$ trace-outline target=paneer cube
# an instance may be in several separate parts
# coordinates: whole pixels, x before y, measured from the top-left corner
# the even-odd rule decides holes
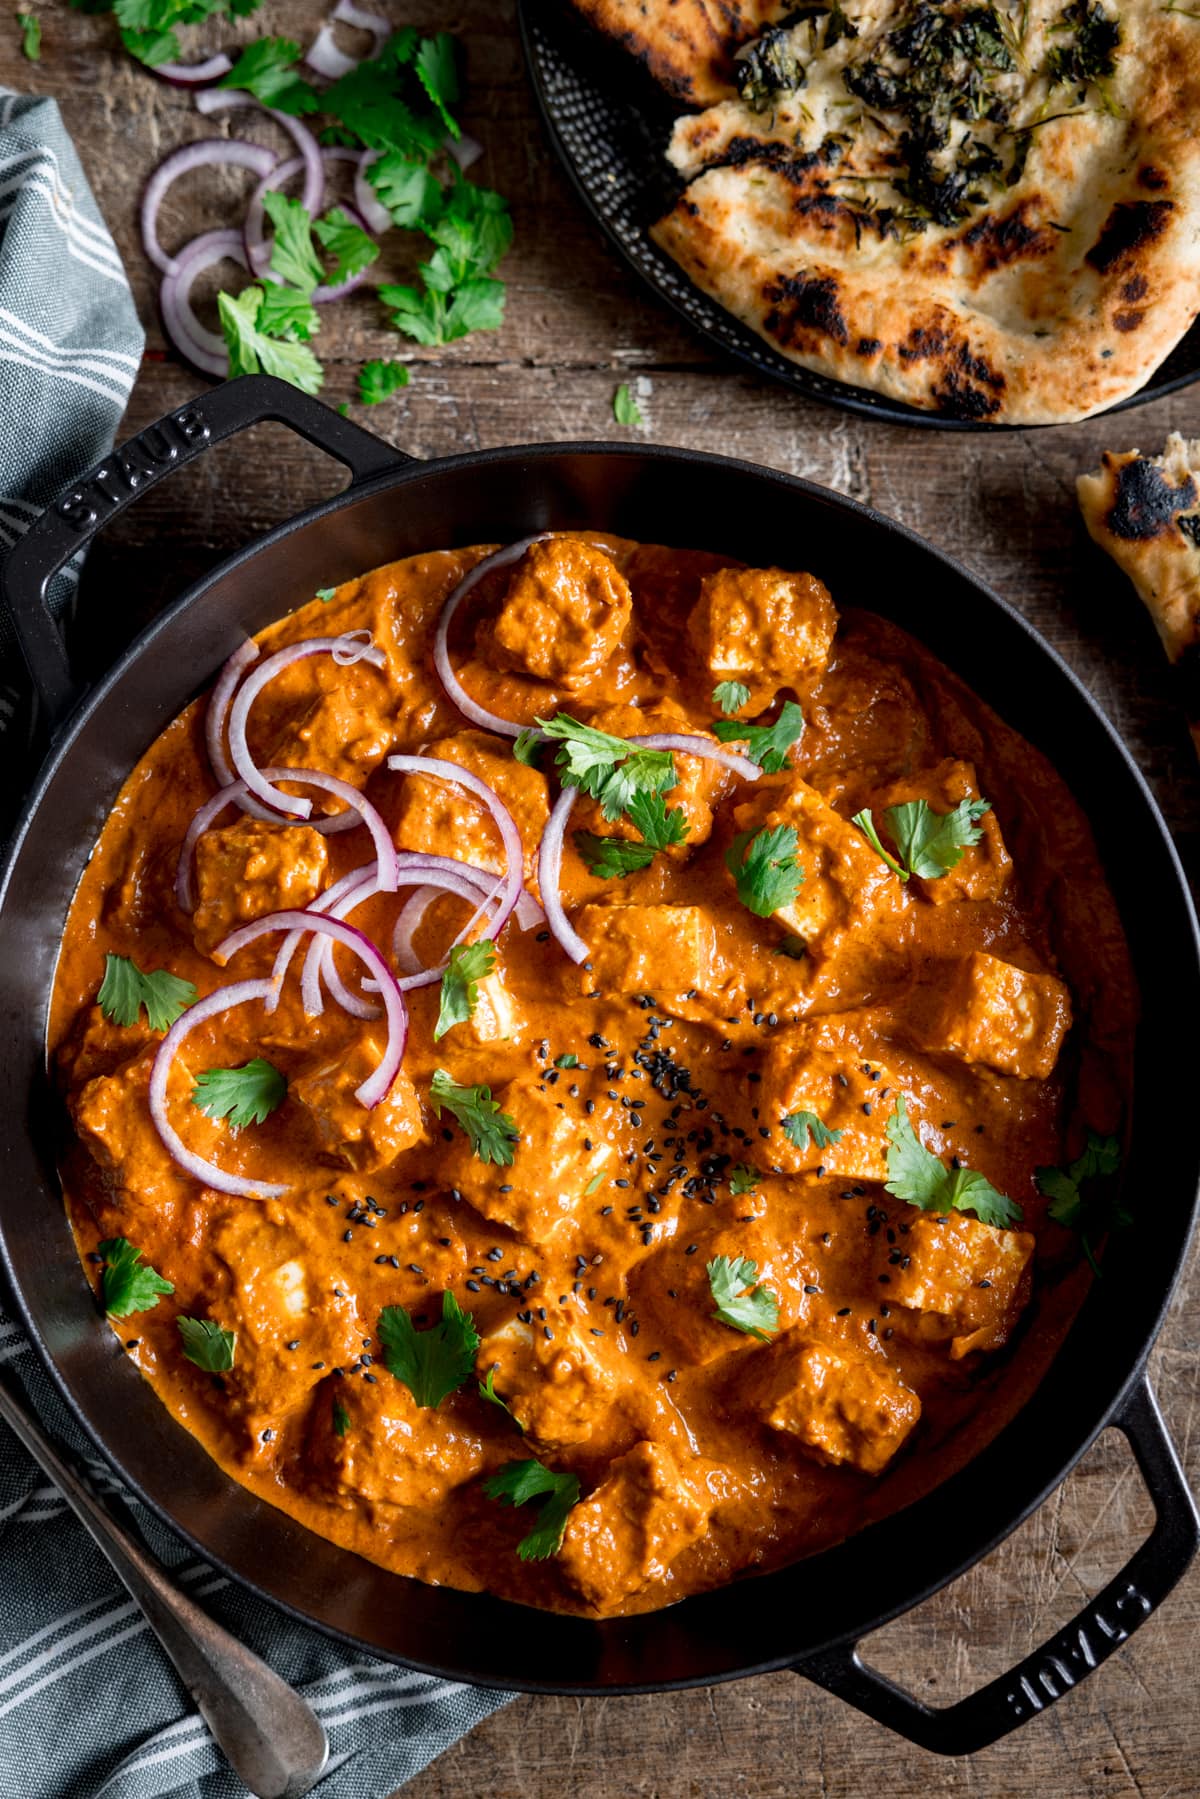
[[[718,1319],[708,1273],[708,1263],[721,1258],[752,1261],[756,1269],[751,1282],[772,1292],[778,1303],[778,1327],[784,1330],[809,1318],[822,1277],[802,1237],[773,1227],[768,1216],[761,1216],[751,1223],[741,1222],[727,1229],[696,1236],[698,1248],[688,1255],[687,1233],[642,1262],[630,1278],[630,1301],[649,1339],[668,1348],[673,1361],[699,1367],[747,1350],[758,1340]]]
[[[971,1064],[980,1064],[1020,1078],[1044,1080],[1050,1076],[1072,1019],[1068,987],[1052,975],[1034,973],[977,950],[945,967],[945,976],[924,1008],[915,1013],[914,1035],[920,1048],[952,1054]]]
[[[597,1612],[611,1611],[651,1582],[663,1581],[682,1552],[707,1533],[714,1503],[707,1489],[707,1464],[680,1459],[662,1443],[642,1441],[612,1463],[606,1477],[593,1494],[570,1513],[557,1564],[567,1579]]]
[[[406,774],[400,793],[394,836],[400,850],[447,856],[487,871],[499,872],[505,864],[499,831],[483,803],[464,788],[453,787],[441,778]],[[537,848],[548,817],[546,778],[536,769],[518,762],[509,749],[484,732],[465,731],[427,745],[429,756],[456,763],[478,776],[496,793],[514,818],[525,849],[525,874],[535,892]]]
[[[452,1492],[476,1478],[487,1466],[483,1443],[443,1406],[435,1413],[419,1406],[402,1381],[388,1378],[372,1385],[362,1381],[323,1381],[315,1393],[307,1427],[304,1467],[317,1486],[345,1505],[365,1501],[371,1506],[419,1509],[424,1531],[436,1526],[439,1508]],[[341,1437],[334,1428],[334,1402],[340,1403],[348,1413],[349,1427]]]
[[[745,569],[726,567],[702,578],[699,599],[688,621],[688,630],[714,682],[740,681],[752,689],[745,711],[748,717],[767,706],[781,687],[797,687],[820,673],[826,665],[837,627],[837,614],[825,585],[810,574],[773,569]]]
[[[454,1028],[457,1042],[470,1041],[478,1045],[520,1039],[523,1027],[523,1012],[498,971],[477,982],[477,1001],[470,1018]]]
[[[486,1218],[507,1227],[534,1245],[545,1246],[577,1211],[588,1192],[617,1170],[618,1153],[583,1113],[558,1108],[552,1087],[543,1093],[530,1082],[513,1081],[498,1089],[494,1097],[520,1133],[511,1165],[485,1163],[474,1155],[469,1139],[447,1117],[442,1122],[453,1132],[441,1162],[443,1183],[456,1188],[470,1204]]]
[[[397,1075],[389,1093],[375,1108],[364,1107],[354,1094],[378,1064],[383,1045],[366,1032],[333,1061],[323,1061],[289,1081],[290,1099],[303,1107],[322,1159],[351,1170],[368,1173],[388,1166],[400,1154],[422,1140],[424,1130],[420,1103],[412,1081],[402,1069]]]
[[[812,1458],[828,1465],[849,1464],[867,1474],[879,1474],[912,1431],[922,1412],[918,1395],[901,1382],[881,1355],[869,1357],[815,1340],[800,1329],[781,1338],[746,1364],[739,1389],[739,1399],[771,1429],[791,1438]]]
[[[198,899],[192,922],[195,946],[206,955],[235,928],[279,910],[304,909],[325,888],[328,858],[325,836],[308,825],[278,825],[244,818],[234,825],[205,833],[196,844],[196,888]]]
[[[560,537],[533,544],[517,565],[500,610],[491,627],[481,632],[480,652],[494,663],[574,691],[586,686],[611,659],[629,628],[632,606],[629,586],[609,556],[595,546],[577,539]]]
[[[592,1337],[589,1328],[559,1313],[549,1325],[524,1325],[518,1318],[482,1339],[476,1368],[482,1382],[492,1370],[494,1389],[503,1398],[529,1438],[548,1450],[570,1447],[588,1440],[608,1413],[618,1382],[599,1354],[599,1340]]]
[[[937,905],[960,900],[997,900],[1011,878],[1012,866],[994,811],[987,811],[978,822],[982,834],[978,843],[964,847],[961,859],[942,876],[934,879],[914,878],[924,897]],[[963,799],[981,798],[976,771],[971,763],[952,758],[895,782],[871,800],[876,825],[889,849],[896,851],[885,815],[887,808],[923,799],[935,813],[950,814]]]
[[[588,947],[588,965],[581,972],[583,991],[588,997],[601,993],[681,993],[705,987],[709,968],[711,927],[701,907],[685,905],[613,905],[593,904],[582,907],[575,920],[576,929]]]
[[[71,1098],[70,1107],[76,1129],[104,1173],[107,1184],[126,1193],[150,1196],[160,1208],[167,1199],[196,1191],[195,1179],[181,1172],[149,1120],[149,1081],[159,1045],[157,1039],[109,1074],[97,1075],[86,1081]],[[225,1129],[189,1105],[188,1142],[197,1153],[210,1160]],[[167,1092],[173,1108],[189,1099],[193,1083],[181,1061],[174,1062]]]
[[[810,958],[819,959],[833,953],[843,935],[864,929],[889,909],[899,910],[906,902],[904,887],[870,847],[865,837],[833,809],[815,789],[796,776],[784,788],[774,788],[735,810],[735,819],[739,832],[791,827],[797,836],[796,860],[805,877],[793,902],[772,915],[790,932],[804,940]]]
[[[828,1174],[859,1181],[886,1181],[887,1123],[902,1083],[874,1053],[864,1054],[847,1038],[838,1021],[815,1020],[774,1036],[761,1064],[761,1082],[750,1088],[760,1116],[754,1122],[770,1128],[769,1160],[790,1174],[820,1168]],[[810,1121],[814,1118],[835,1138],[827,1141]],[[783,1124],[787,1118],[797,1119],[787,1130]],[[807,1120],[795,1118],[800,1113],[810,1114]]]
[[[1006,1341],[1029,1296],[1031,1262],[1037,1242],[1031,1233],[996,1228],[958,1211],[945,1216],[912,1210],[899,1222],[896,1245],[884,1258],[881,1238],[880,1269],[888,1275],[887,1301],[921,1314],[930,1322],[927,1334],[935,1338],[951,1337],[951,1356],[957,1359],[973,1351],[997,1349]],[[899,1261],[890,1259],[899,1249]]]
[[[273,765],[315,770],[337,776],[358,788],[382,761],[394,742],[393,722],[365,702],[353,684],[343,680],[313,701],[307,710],[290,723],[277,740],[267,761]],[[342,802],[300,785],[299,789],[313,799],[314,812],[340,810]]]

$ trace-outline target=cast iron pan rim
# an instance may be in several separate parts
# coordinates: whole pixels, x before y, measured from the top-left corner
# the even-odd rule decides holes
[[[0,909],[10,876],[47,786],[70,756],[78,729],[100,707],[131,665],[152,652],[160,632],[214,585],[296,531],[357,502],[430,476],[528,459],[539,463],[563,457],[615,457],[622,460],[715,466],[804,493],[812,501],[897,534],[969,586],[1021,629],[1033,653],[1042,655],[1070,682],[1121,757],[1140,794],[1174,874],[1188,917],[1194,963],[1200,968],[1200,930],[1177,851],[1141,772],[1109,719],[1059,653],[1010,604],[961,563],[902,524],[853,499],[809,481],[739,459],[691,449],[605,442],[569,442],[502,447],[429,461],[412,460],[343,491],[290,518],[233,554],[192,584],[121,655],[65,722],[29,796],[0,875]],[[451,1681],[468,1680],[492,1689],[540,1693],[629,1695],[715,1684],[789,1667],[795,1654],[692,1676],[631,1684],[552,1683],[524,1678],[506,1679],[404,1657],[311,1616],[222,1559],[141,1488],[107,1449],[56,1365],[19,1288],[0,1219],[0,1260],[25,1328],[73,1418],[129,1491],[202,1559],[295,1621],[373,1656]],[[1181,1278],[1184,1258],[1181,1251],[1141,1345],[1110,1393],[1096,1392],[1081,1431],[1055,1450],[1056,1470],[966,1554],[934,1569],[918,1590],[837,1629],[820,1645],[805,1645],[804,1656],[857,1638],[909,1610],[966,1572],[1012,1534],[1067,1478],[1136,1385]],[[931,1502],[941,1503],[980,1458],[904,1510],[915,1518]],[[1200,1145],[1186,1225],[1185,1246],[1194,1229],[1200,1198]],[[997,1454],[1023,1414],[1019,1411],[981,1454]],[[597,1628],[618,1635],[629,1620],[594,1621]],[[836,1555],[847,1545],[837,1545],[824,1553]]]
[[[787,362],[777,350],[683,275],[691,290],[727,319],[735,335],[726,338],[689,311],[671,290],[657,281],[653,270],[642,263],[602,211],[559,130],[554,107],[544,79],[543,61],[533,42],[532,0],[518,0],[517,12],[524,62],[541,120],[559,162],[586,213],[612,249],[660,305],[667,307],[682,321],[690,333],[706,342],[719,356],[808,399],[880,423],[909,428],[985,434],[1054,429],[1056,421],[1029,423],[964,419],[932,412]],[[1064,423],[1079,423],[1110,416],[1165,397],[1200,381],[1200,365],[1159,382],[1153,369],[1136,391],[1084,419]],[[680,116],[698,110],[675,101]]]

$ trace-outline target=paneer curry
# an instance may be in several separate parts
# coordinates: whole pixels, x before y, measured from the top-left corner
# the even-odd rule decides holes
[[[120,1344],[174,1415],[237,1481],[326,1537],[402,1574],[591,1616],[646,1610],[819,1550],[929,1489],[994,1435],[1040,1377],[1080,1302],[1115,1215],[1136,1003],[1122,930],[1084,817],[1054,770],[921,646],[873,613],[842,610],[815,576],[589,534],[546,534],[499,551],[478,547],[416,555],[319,594],[234,653],[212,689],[165,729],[126,782],[78,887],[57,975],[50,1046],[74,1130],[63,1158],[65,1194],[88,1278]]]

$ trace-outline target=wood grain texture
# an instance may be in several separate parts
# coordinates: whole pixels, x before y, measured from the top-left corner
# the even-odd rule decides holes
[[[895,516],[965,562],[1017,605],[1067,659],[1120,729],[1166,813],[1192,871],[1200,862],[1200,781],[1153,630],[1130,591],[1087,540],[1075,511],[1073,478],[1107,447],[1158,447],[1169,429],[1200,432],[1200,388],[1115,418],[1044,431],[962,436],[884,426],[824,409],[721,365],[614,262],[549,156],[524,83],[511,3],[421,1],[402,16],[461,31],[470,51],[468,127],[488,149],[478,175],[512,197],[518,237],[504,270],[510,292],[505,328],[442,352],[400,348],[413,365],[412,387],[387,405],[351,413],[422,458],[517,441],[629,437],[733,453],[832,486]],[[1195,1703],[1200,1567],[1194,1569],[1164,1608],[1074,1696],[973,1761],[944,1761],[908,1746],[790,1673],[653,1699],[522,1699],[484,1724],[406,1788],[407,1799],[690,1799],[694,1796],[855,1799],[878,1791],[899,1799],[963,1792],[991,1799],[1193,1799],[1200,1790],[1200,1714]],[[1150,1524],[1149,1506],[1122,1439],[1109,1432],[1055,1497],[982,1565],[869,1643],[870,1660],[932,1702],[950,1700],[997,1674],[1052,1633],[1116,1571]],[[170,147],[211,132],[182,93],[163,87],[115,50],[112,25],[56,5],[44,14],[44,60],[34,68],[19,57],[16,27],[0,23],[0,84],[56,95],[121,249],[148,329],[148,356],[125,425],[132,432],[207,385],[167,356],[136,231],[136,202],[145,173]],[[133,628],[196,573],[274,522],[340,485],[340,470],[278,428],[262,427],[254,444],[221,449],[149,495],[109,530],[85,576],[82,614]],[[1153,1360],[1157,1389],[1194,1485],[1200,1485],[1200,1277],[1193,1262]],[[320,346],[332,404],[352,399],[360,361],[398,351],[369,290],[326,312]],[[216,222],[240,187],[217,173],[177,189],[163,214],[169,247]],[[322,10],[309,0],[267,0],[258,29],[309,37]],[[642,381],[643,429],[624,433],[612,423],[611,395],[620,380]],[[266,140],[271,128],[239,117],[233,128]]]

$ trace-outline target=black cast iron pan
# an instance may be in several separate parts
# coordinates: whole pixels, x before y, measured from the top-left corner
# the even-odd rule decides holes
[[[836,494],[748,464],[682,450],[576,445],[500,449],[421,465],[291,388],[257,376],[219,387],[138,436],[60,497],[10,556],[3,585],[54,738],[12,845],[0,888],[0,1251],[24,1321],[76,1416],[124,1481],[209,1560],[292,1613],[359,1647],[447,1677],[533,1691],[612,1693],[677,1688],[790,1666],[930,1749],[959,1754],[983,1746],[1051,1703],[1121,1644],[1175,1585],[1196,1551],[1200,1522],[1142,1369],[1189,1245],[1200,1155],[1196,1132],[1161,1126],[1194,1115],[1192,1068],[1175,1053],[1178,1020],[1200,1013],[1200,956],[1191,904],[1167,832],[1133,763],[1085,690],[1017,614],[954,563],[899,526]],[[1128,1199],[1139,1212],[1036,1395],[983,1453],[932,1496],[819,1557],[643,1617],[600,1623],[547,1615],[393,1576],[318,1538],[233,1484],[161,1407],[97,1316],[66,1225],[53,1162],[55,1123],[44,1066],[47,1006],[66,910],[89,852],[128,768],[242,639],[313,593],[390,559],[433,547],[511,539],[545,527],[589,527],[809,569],[826,577],[840,601],[865,603],[907,626],[1055,761],[1090,815],[1129,934],[1146,1013],[1138,1044]],[[861,1664],[854,1643],[976,1562],[1051,1493],[1106,1423],[1125,1432],[1155,1504],[1156,1526],[1116,1579],[1035,1656],[958,1704],[936,1712]],[[194,585],[127,650],[92,691],[79,696],[43,597],[51,573],[140,492],[214,444],[265,418],[284,422],[350,467],[350,488],[271,531]]]

